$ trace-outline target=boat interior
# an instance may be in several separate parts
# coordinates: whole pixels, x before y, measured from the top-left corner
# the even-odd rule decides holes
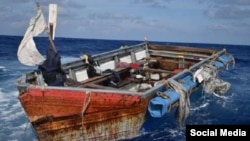
[[[84,88],[105,89],[120,89],[124,90],[142,92],[147,90],[151,88],[158,82],[162,80],[167,79],[184,70],[189,68],[195,64],[206,58],[207,58],[216,52],[215,50],[177,46],[168,46],[154,45],[144,43],[134,46],[128,46],[100,54],[91,56],[86,54],[85,57],[81,57],[79,60],[68,63],[62,65],[62,68],[66,75],[66,80],[63,87],[80,87]],[[26,75],[26,82],[35,85],[46,85],[43,79],[44,79],[38,69]]]

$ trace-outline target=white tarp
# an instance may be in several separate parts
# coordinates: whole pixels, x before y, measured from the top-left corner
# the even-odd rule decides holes
[[[29,27],[28,27],[24,36],[19,46],[17,54],[19,61],[23,64],[29,66],[34,66],[39,64],[45,60],[45,59],[39,52],[36,47],[33,37],[37,36],[41,33],[46,29],[47,25],[40,7],[38,7],[37,15],[30,20]]]

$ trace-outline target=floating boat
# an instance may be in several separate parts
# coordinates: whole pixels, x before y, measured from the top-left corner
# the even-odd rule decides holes
[[[218,78],[218,74],[222,71],[227,69],[229,65],[234,64],[234,57],[224,49],[217,50],[194,47],[152,44],[146,40],[139,44],[128,46],[118,47],[114,50],[94,55],[85,54],[77,60],[63,64],[60,63],[60,57],[55,48],[53,41],[53,32],[55,24],[50,23],[49,38],[51,45],[48,51],[47,57],[43,59],[32,45],[35,45],[32,37],[38,35],[35,34],[38,24],[31,24],[26,33],[19,47],[18,56],[20,62],[27,65],[37,65],[38,68],[19,77],[17,81],[17,88],[19,92],[18,98],[37,136],[38,140],[45,141],[51,140],[55,141],[90,140],[118,140],[132,138],[141,134],[141,127],[147,120],[148,115],[157,120],[175,107],[178,111],[178,123],[182,127],[188,114],[190,103],[189,96],[201,86],[208,93],[215,92],[219,94],[225,94],[230,87],[230,84]],[[32,22],[41,21],[41,9],[38,7],[38,14]],[[27,55],[30,50],[34,53],[37,53],[39,58],[34,58],[34,55]],[[24,49],[27,47],[32,49]]]

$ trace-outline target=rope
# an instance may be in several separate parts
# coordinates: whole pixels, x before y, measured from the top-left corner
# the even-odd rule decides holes
[[[173,79],[170,78],[168,81],[168,86],[178,93],[180,97],[179,100],[179,105],[177,110],[178,118],[178,122],[180,129],[183,125],[183,124],[185,121],[189,113],[190,107],[190,102],[188,94],[183,87],[183,86]]]
[[[214,92],[220,94],[224,94],[229,89],[230,85],[230,83],[222,81],[221,79],[217,78],[218,74],[218,70],[213,66],[211,64],[205,65],[200,69],[195,72],[195,75],[193,75],[194,81],[198,75],[202,78],[202,82],[203,92],[210,94]]]
[[[91,92],[86,92],[86,94],[83,104],[81,117],[82,121],[82,134],[83,140],[85,140],[84,135],[83,127],[84,127],[83,123],[84,117],[85,112],[90,103],[91,99],[90,101],[91,96]]]
[[[86,92],[85,100],[84,101],[82,111],[82,116],[83,116],[87,108],[90,103],[90,98],[91,92]]]
[[[162,92],[160,92],[160,91],[156,93],[156,95],[161,97],[165,99],[170,99],[171,101],[171,98],[167,95]]]

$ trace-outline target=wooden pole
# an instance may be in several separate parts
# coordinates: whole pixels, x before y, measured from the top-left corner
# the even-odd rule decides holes
[[[53,34],[53,25],[51,22],[49,25],[48,34],[50,44],[50,48],[51,48],[55,51],[53,52],[57,52],[57,51],[52,38]]]
[[[53,28],[54,28],[52,23],[49,23],[49,28],[47,25],[48,39],[49,37],[50,47],[51,48],[55,51],[53,52],[57,52],[57,51],[52,38],[53,34]],[[39,3],[37,3],[37,8],[40,9],[41,8]]]

